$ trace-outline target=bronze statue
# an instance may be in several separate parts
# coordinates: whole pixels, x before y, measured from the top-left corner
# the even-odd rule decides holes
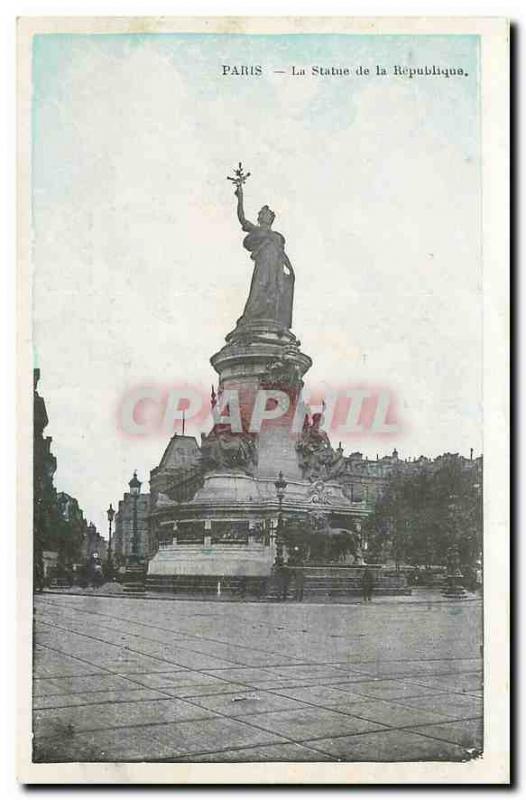
[[[240,470],[248,474],[252,472],[257,464],[258,459],[256,437],[253,433],[232,433],[229,424],[215,424],[209,435],[202,434],[201,449],[202,465],[205,472],[216,471]]]
[[[266,320],[276,323],[282,328],[290,329],[292,324],[292,313],[294,282],[295,278],[291,263],[284,250],[285,238],[279,233],[271,230],[275,215],[267,205],[263,206],[259,212],[256,225],[246,219],[243,204],[243,186],[250,173],[244,175],[241,162],[233,177],[227,178],[235,184],[235,194],[238,200],[237,213],[243,231],[248,233],[243,242],[244,247],[251,253],[251,257],[255,264],[249,294],[242,317],[238,321],[238,325],[257,320]]]
[[[320,480],[331,480],[336,478],[346,469],[346,464],[342,449],[333,450],[328,435],[322,428],[322,414],[317,413],[312,416],[312,425],[306,416],[301,436],[296,445],[300,469],[302,470],[303,477],[313,481]]]

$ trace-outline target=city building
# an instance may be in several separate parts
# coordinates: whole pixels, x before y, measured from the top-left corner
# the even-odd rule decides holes
[[[149,517],[150,493],[141,493],[141,484],[135,471],[133,476],[129,483],[130,490],[124,494],[118,505],[118,509],[115,515],[115,524],[112,542],[113,558],[114,562],[117,566],[124,565],[132,556],[136,556],[139,560],[147,559],[151,551],[149,532]]]
[[[389,480],[395,475],[407,476],[414,475],[420,470],[427,468],[432,471],[441,468],[450,460],[459,458],[464,470],[472,472],[474,479],[482,487],[482,479],[483,459],[481,455],[473,459],[473,450],[469,458],[455,454],[445,453],[433,459],[422,456],[416,458],[400,459],[398,452],[395,448],[391,455],[370,459],[364,458],[361,452],[354,452],[345,458],[345,467],[340,476],[340,480],[344,487],[344,491],[353,503],[362,503],[365,510],[369,513],[373,510],[377,501],[382,495]]]
[[[95,525],[91,522],[90,522],[87,527],[85,543],[85,556],[87,560],[96,553],[103,562],[107,559],[107,541],[100,534],[97,530]]]

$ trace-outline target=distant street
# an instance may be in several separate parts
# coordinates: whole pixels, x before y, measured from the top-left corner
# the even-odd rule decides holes
[[[77,596],[46,593],[35,598],[36,613],[34,705],[35,761],[257,761],[466,760],[477,754],[482,747],[481,600],[458,602],[406,601],[395,598],[359,604],[240,603]]]

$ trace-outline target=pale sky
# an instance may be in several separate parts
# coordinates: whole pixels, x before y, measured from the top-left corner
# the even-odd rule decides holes
[[[119,501],[135,468],[146,487],[150,469],[159,463],[167,436],[128,438],[117,430],[117,407],[126,390],[141,383],[209,385],[217,380],[209,362],[241,314],[248,291],[252,267],[235,214],[235,197],[226,177],[240,159],[253,174],[246,185],[246,215],[253,220],[265,202],[277,213],[274,228],[284,235],[296,275],[293,330],[315,363],[305,379],[308,386],[368,383],[390,387],[398,398],[403,431],[385,442],[371,437],[343,442],[346,452],[358,449],[371,457],[398,449],[402,457],[482,450],[481,411],[481,289],[478,70],[478,38],[465,36],[259,35],[44,35],[35,37],[33,119],[34,350],[58,463],[55,485],[77,497],[87,516],[106,534],[106,507]],[[468,77],[293,77],[272,72],[292,66],[326,66],[427,65],[464,68]],[[262,77],[222,77],[221,64],[262,64]],[[198,437],[204,425],[189,423],[186,431]]]

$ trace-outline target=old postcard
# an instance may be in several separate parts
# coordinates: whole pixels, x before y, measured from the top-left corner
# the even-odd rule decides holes
[[[505,783],[509,780],[508,563],[508,23],[500,19],[207,18],[22,18],[19,22],[19,541],[20,681],[19,777],[27,783]]]

